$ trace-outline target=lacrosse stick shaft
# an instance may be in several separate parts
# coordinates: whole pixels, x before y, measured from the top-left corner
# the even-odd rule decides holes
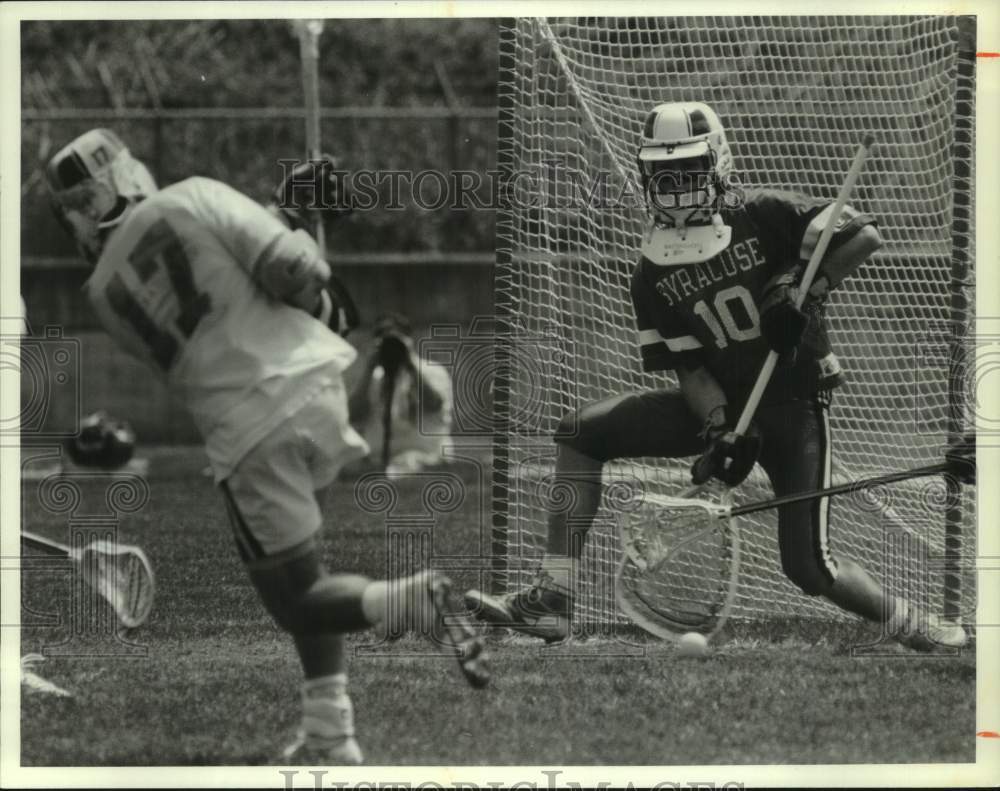
[[[874,141],[873,135],[867,135],[859,147],[827,221],[801,279],[796,305],[800,309],[806,298],[816,273],[825,254],[841,214],[859,177],[870,148]],[[735,429],[737,434],[744,435],[748,428],[777,364],[779,355],[772,349],[766,358],[756,382],[748,398]]]
[[[787,495],[769,500],[733,507],[727,514],[734,517],[819,498],[852,492],[905,480],[936,475],[946,472],[949,468],[949,463],[942,462],[910,470],[891,473],[851,482],[823,489]]]
[[[296,28],[300,43],[300,51],[305,108],[305,121],[306,155],[311,161],[318,162],[322,154],[320,133],[321,123],[318,70],[319,42],[323,24],[321,20],[308,20],[298,24]],[[321,255],[326,258],[325,230],[321,217],[316,222],[316,239]],[[315,196],[315,200],[320,200],[323,196]]]
[[[70,548],[63,544],[43,537],[29,531],[21,530],[21,539],[24,544],[35,549],[69,557],[71,553]]]

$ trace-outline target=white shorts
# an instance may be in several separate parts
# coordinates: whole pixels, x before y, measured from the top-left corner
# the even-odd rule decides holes
[[[333,383],[324,387],[297,412],[272,431],[243,458],[231,475],[219,484],[225,502],[240,554],[245,562],[254,563],[300,544],[316,534],[323,521],[315,493],[332,483],[344,465],[370,453],[366,441],[350,426],[344,382],[338,377]]]

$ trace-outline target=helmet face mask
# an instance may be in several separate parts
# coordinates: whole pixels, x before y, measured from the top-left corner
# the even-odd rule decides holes
[[[132,156],[119,138],[108,130],[96,129],[83,134],[59,151],[50,161],[46,170],[46,178],[54,212],[60,223],[74,239],[82,256],[91,264],[96,263],[108,235],[122,222],[130,206],[157,191],[156,184],[146,167]]]
[[[732,158],[721,122],[713,110],[704,104],[692,102],[660,104],[648,114],[637,158],[647,208],[658,223],[683,230],[686,226],[709,225],[718,212],[725,189],[725,181],[731,170]]]
[[[648,204],[654,213],[671,218],[673,210],[688,209],[694,212],[715,210],[718,194],[714,167],[716,159],[713,152],[705,155],[678,159],[643,162],[643,174],[647,183],[646,196]],[[688,218],[684,224],[695,224]]]
[[[52,195],[52,209],[60,223],[75,241],[81,254],[91,264],[96,263],[103,245],[102,230],[105,223],[105,218],[112,219],[120,215],[124,207],[109,186],[95,180],[87,180],[69,189]]]

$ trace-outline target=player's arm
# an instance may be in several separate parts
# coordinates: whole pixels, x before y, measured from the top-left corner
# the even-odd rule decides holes
[[[808,324],[808,316],[795,305],[803,271],[833,213],[834,206],[793,193],[763,190],[752,194],[746,205],[751,216],[767,241],[771,259],[787,262],[765,285],[758,299],[762,333],[772,348],[779,353],[789,352],[799,345]],[[820,264],[809,293],[811,298],[821,298],[857,270],[882,244],[875,219],[849,206],[844,206],[828,248]]]
[[[812,297],[820,296],[837,287],[848,277],[852,275],[870,256],[882,247],[882,239],[875,224],[866,224],[859,228],[854,234],[832,249],[828,249],[821,263],[813,284],[809,292]]]
[[[351,213],[350,195],[346,187],[346,171],[340,170],[336,160],[328,155],[324,155],[318,162],[305,162],[295,166],[275,189],[266,209],[290,230],[313,233],[314,225],[310,218],[310,213],[318,214],[320,220],[327,225]],[[320,302],[312,313],[318,319],[340,335],[345,337],[360,324],[360,315],[357,306],[344,282],[332,271],[319,296]],[[315,204],[321,207],[315,210],[310,207]]]
[[[329,265],[321,256],[314,240],[304,231],[285,231],[275,236],[271,243],[261,253],[252,269],[253,277],[271,297],[318,316],[323,307],[323,290],[331,275]]]
[[[317,309],[320,303],[320,290],[330,277],[329,265],[320,256],[315,242],[304,231],[292,232],[268,210],[240,192],[220,182],[204,178],[194,178],[191,182],[193,200],[190,210],[205,224],[260,287],[274,298],[311,312]]]

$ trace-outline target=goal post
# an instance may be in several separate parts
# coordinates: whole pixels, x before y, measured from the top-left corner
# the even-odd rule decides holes
[[[975,362],[970,347],[974,340],[971,331],[975,304],[974,295],[973,266],[975,250],[974,223],[974,175],[976,20],[975,16],[960,16],[956,21],[957,40],[953,146],[953,200],[951,230],[952,255],[950,291],[950,325],[948,445],[956,445],[962,438],[968,425],[974,425],[974,418],[967,414],[971,406],[966,397],[968,377],[976,375],[968,369]],[[947,483],[944,559],[944,615],[952,620],[962,615],[962,566],[964,523],[961,485],[952,478]]]
[[[857,142],[869,131],[879,141],[850,203],[876,217],[886,245],[832,295],[826,314],[833,344],[849,379],[833,396],[832,424],[835,482],[940,461],[948,438],[964,429],[966,375],[954,368],[972,320],[974,72],[968,63],[968,22],[956,17],[784,17],[510,19],[501,23],[499,171],[510,182],[502,194],[495,285],[498,318],[494,514],[494,584],[502,591],[528,582],[544,546],[554,449],[552,438],[560,418],[589,401],[628,391],[672,386],[673,378],[641,372],[629,286],[645,219],[634,164],[643,121],[652,105],[668,101],[705,101],[718,112],[728,133],[741,183],[794,190],[833,201]],[[953,615],[974,610],[975,498],[936,479],[837,500],[832,504],[831,548],[876,572],[891,592]],[[794,616],[838,621],[846,616],[823,600],[802,595],[781,573],[773,513],[745,522],[742,590],[733,612],[737,620]],[[611,583],[617,558],[615,509],[603,505],[579,570],[578,622],[616,621]],[[630,482],[657,494],[675,494],[689,482],[688,462],[643,459],[610,463],[605,470],[605,492]],[[743,498],[766,498],[770,486],[758,469],[743,488]]]

